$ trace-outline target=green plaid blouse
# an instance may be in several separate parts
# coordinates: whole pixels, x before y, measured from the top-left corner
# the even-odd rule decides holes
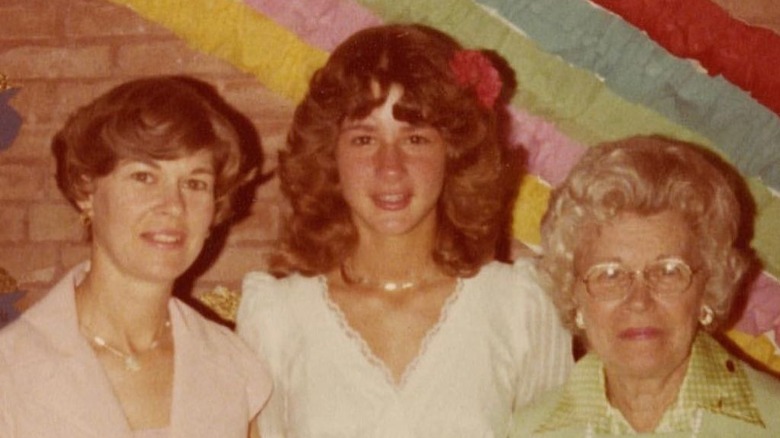
[[[689,368],[683,382],[676,402],[663,416],[655,432],[688,432],[694,429],[698,411],[703,410],[732,417],[749,423],[764,426],[749,383],[740,363],[735,360],[709,335],[700,333],[694,343]],[[636,433],[621,413],[610,405],[606,397],[603,364],[596,354],[588,354],[577,363],[563,390],[562,396],[555,408],[536,430],[537,434],[572,427],[580,427],[599,434],[622,435]]]

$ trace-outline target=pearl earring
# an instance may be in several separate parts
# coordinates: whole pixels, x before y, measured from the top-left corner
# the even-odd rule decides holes
[[[578,329],[583,330],[585,329],[585,324],[584,317],[581,311],[577,309],[575,316],[575,324]]]
[[[705,327],[709,325],[713,322],[714,316],[714,312],[710,306],[706,304],[702,306],[699,318],[699,321],[702,326]]]

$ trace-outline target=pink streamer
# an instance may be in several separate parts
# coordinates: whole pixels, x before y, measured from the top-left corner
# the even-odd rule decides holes
[[[330,52],[341,42],[356,31],[383,23],[382,19],[352,0],[309,0],[305,1],[245,0],[246,4],[292,31],[308,44]],[[559,185],[587,148],[557,130],[554,124],[518,108],[509,107],[512,120],[510,143],[516,147],[524,147],[527,151],[527,170],[554,186]],[[735,328],[746,333],[757,335],[774,330],[776,344],[780,345],[780,282],[763,272],[748,290],[748,301],[741,317]]]
[[[569,171],[585,152],[586,147],[571,139],[557,130],[553,124],[539,117],[534,116],[523,110],[515,108],[509,108],[512,118],[511,137],[510,142],[514,145],[523,146],[527,151],[527,170],[531,173],[538,176],[554,186],[560,184],[565,178]]]
[[[244,0],[247,5],[291,30],[303,40],[311,45],[331,52],[339,43],[358,30],[375,25],[381,24],[382,20],[367,9],[350,0],[308,0],[304,2],[269,0]],[[511,140],[512,144],[520,144],[528,149],[528,171],[554,185],[560,183],[585,150],[583,146],[557,131],[553,124],[524,111],[511,108],[513,134]]]
[[[735,327],[738,330],[755,336],[770,331],[774,332],[776,344],[780,346],[780,281],[763,272],[754,282],[749,289],[747,302],[742,315]]]
[[[245,0],[246,4],[261,13],[298,35],[301,39],[315,47],[331,52],[336,46],[353,33],[364,28],[380,24],[382,20],[367,9],[353,1],[347,0],[308,0],[304,1],[256,0]]]

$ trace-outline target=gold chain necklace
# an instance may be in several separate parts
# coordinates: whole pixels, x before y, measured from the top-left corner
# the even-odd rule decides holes
[[[398,292],[422,286],[430,283],[434,281],[433,277],[425,277],[417,279],[397,281],[385,281],[373,280],[366,277],[355,274],[349,264],[345,262],[340,265],[340,275],[345,284],[350,285],[360,285],[367,288],[379,289],[388,292]]]
[[[80,326],[83,333],[88,339],[92,343],[96,346],[105,350],[122,360],[126,371],[135,372],[140,370],[141,366],[137,356],[138,353],[145,353],[153,350],[158,347],[163,334],[171,325],[170,320],[168,319],[159,327],[155,337],[149,346],[145,349],[135,354],[127,353],[109,343],[102,337],[93,333],[93,332],[83,325]]]

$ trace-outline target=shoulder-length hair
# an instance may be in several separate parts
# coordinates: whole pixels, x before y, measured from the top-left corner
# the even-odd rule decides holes
[[[343,120],[364,118],[375,108],[383,103],[392,84],[399,84],[405,92],[393,111],[396,118],[412,123],[430,125],[439,131],[448,145],[445,182],[437,207],[438,228],[433,258],[442,269],[453,275],[469,276],[474,274],[485,261],[493,257],[497,241],[503,230],[506,199],[505,195],[511,186],[510,167],[504,156],[497,105],[489,109],[481,104],[475,91],[458,83],[450,66],[453,55],[462,49],[459,43],[444,33],[423,25],[386,25],[357,32],[337,48],[324,66],[313,75],[308,93],[296,110],[285,150],[280,153],[278,173],[281,181],[281,190],[290,202],[293,211],[281,243],[284,256],[275,268],[281,272],[294,270],[309,275],[327,272],[340,264],[352,252],[358,241],[357,231],[351,220],[349,208],[341,193],[335,157],[337,140]],[[498,102],[505,101],[514,91],[514,79],[504,70],[504,86]],[[380,86],[380,96],[372,92],[372,83]],[[483,54],[497,62],[496,54]]]

